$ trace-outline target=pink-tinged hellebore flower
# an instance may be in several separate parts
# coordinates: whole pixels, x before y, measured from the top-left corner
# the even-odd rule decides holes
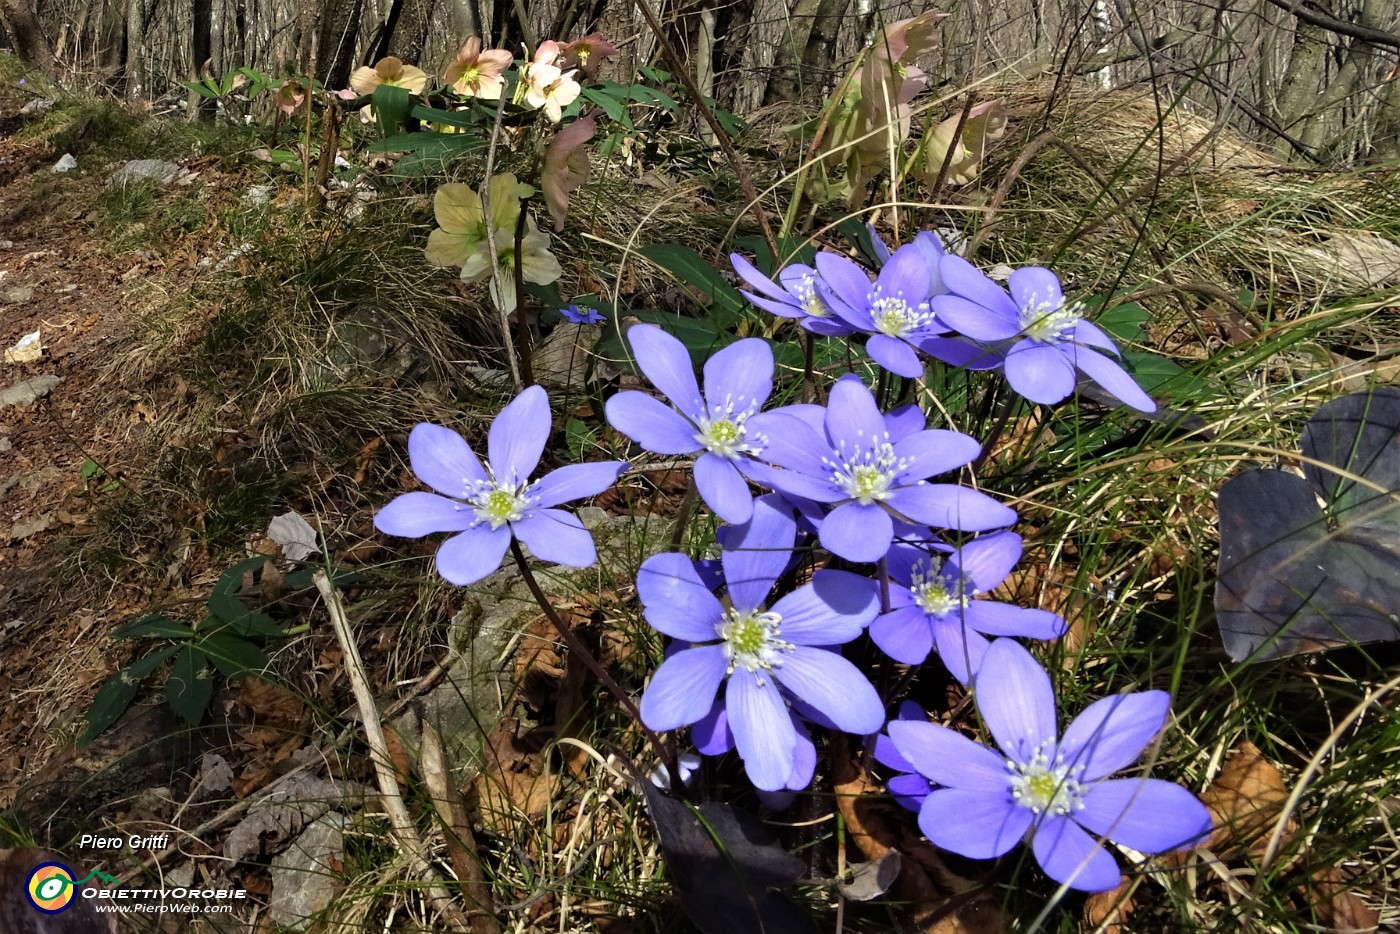
[[[279,110],[288,115],[293,114],[306,101],[306,89],[302,83],[294,79],[287,79],[279,85],[275,94],[275,103]]]
[[[618,55],[620,50],[611,43],[599,32],[593,32],[580,39],[563,45],[559,65],[563,69],[575,68],[589,79],[596,78],[603,62]]]
[[[534,109],[543,109],[551,122],[558,123],[562,118],[562,109],[578,98],[582,89],[574,78],[575,70],[565,71],[554,64],[561,54],[562,48],[559,43],[550,40],[540,44],[533,59],[523,69],[521,80],[521,90],[517,90],[517,97],[523,97],[523,101]]]
[[[351,88],[362,96],[372,94],[381,84],[404,88],[413,94],[419,94],[425,89],[428,78],[427,74],[417,67],[405,64],[398,57],[390,56],[379,61],[373,68],[362,66],[354,71],[350,80]]]
[[[501,49],[483,50],[481,38],[474,36],[467,39],[459,49],[455,57],[445,70],[444,80],[460,95],[498,101],[505,86],[504,73],[514,59],[509,51]]]
[[[1120,868],[1099,837],[1150,855],[1198,845],[1211,831],[1211,814],[1187,789],[1163,780],[1107,777],[1133,764],[1166,723],[1171,698],[1161,690],[1115,695],[1092,703],[1059,737],[1056,722],[1056,702],[1049,676],[1024,647],[1010,639],[998,639],[988,648],[974,682],[974,698],[979,712],[998,749],[988,748],[948,728],[930,723],[899,720],[888,723],[888,733],[900,755],[937,787],[924,799],[919,811],[919,826],[934,845],[973,859],[996,859],[1030,834],[1032,853],[1053,880],[1083,891],[1109,891],[1120,883]]]
[[[438,492],[409,492],[394,499],[375,515],[375,528],[386,534],[415,538],[438,532],[456,532],[439,547],[436,560],[439,573],[452,584],[469,585],[496,571],[513,536],[525,544],[536,558],[573,567],[589,567],[597,559],[593,539],[574,515],[554,507],[565,502],[595,495],[610,487],[627,465],[621,461],[566,465],[531,483],[528,478],[537,466],[552,426],[547,392],[538,386],[524,390],[494,419],[488,434],[488,463],[484,466],[464,439],[450,428],[426,423],[415,426],[409,437],[410,462],[417,477]]]
[[[865,675],[833,649],[858,637],[878,609],[878,595],[872,581],[844,571],[818,570],[810,582],[768,605],[769,594],[788,565],[798,529],[790,515],[763,499],[755,503],[750,522],[736,529],[721,556],[728,597],[727,605],[714,596],[701,580],[690,557],[674,552],[652,556],[640,567],[637,587],[650,626],[689,645],[669,656],[653,675],[640,704],[643,723],[660,732],[698,723],[711,714],[721,690],[729,732],[755,787],[766,792],[788,788],[798,767],[801,743],[789,704],[804,702],[841,730],[857,734],[875,733],[885,717],[882,703]]]
[[[933,185],[947,160],[946,183],[953,185],[967,184],[975,178],[989,143],[1004,135],[1008,121],[1000,101],[990,101],[973,106],[964,121],[960,113],[942,122],[931,130],[925,144],[925,173],[928,184]],[[962,125],[956,142],[953,137],[958,130],[960,121]],[[953,152],[949,158],[950,148]]]

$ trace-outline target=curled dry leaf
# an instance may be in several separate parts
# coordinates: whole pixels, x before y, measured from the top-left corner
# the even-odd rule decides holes
[[[1267,845],[1267,841],[1288,797],[1288,790],[1281,771],[1252,743],[1246,741],[1230,754],[1221,773],[1200,797],[1211,812],[1214,828],[1206,846],[1223,858],[1246,851],[1260,855]],[[1290,818],[1285,830],[1284,843],[1297,831],[1297,824]]]
[[[556,134],[546,151],[541,179],[541,188],[556,232],[564,230],[570,194],[587,181],[590,171],[587,151],[583,147],[596,133],[596,119],[591,114],[574,121]]]
[[[1348,889],[1349,879],[1344,871],[1336,866],[1315,872],[1304,889],[1304,895],[1313,906],[1319,920],[1337,934],[1367,934],[1378,931],[1380,922],[1379,912],[1367,905],[1355,892]]]
[[[1132,896],[1134,889],[1134,882],[1124,875],[1117,888],[1107,891],[1090,894],[1085,901],[1083,909],[1084,923],[1095,931],[1104,934],[1120,934],[1126,930],[1125,922],[1131,915],[1135,905]]]

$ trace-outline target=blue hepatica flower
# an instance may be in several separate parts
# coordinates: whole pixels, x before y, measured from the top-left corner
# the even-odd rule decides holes
[[[488,437],[489,466],[484,466],[464,439],[450,428],[426,423],[415,426],[409,437],[410,462],[417,477],[438,492],[409,492],[394,499],[375,515],[375,527],[383,533],[415,538],[437,532],[457,532],[441,544],[436,557],[439,573],[452,584],[469,585],[496,571],[513,536],[529,547],[535,558],[575,567],[592,566],[596,557],[593,540],[578,518],[553,506],[602,492],[614,483],[627,464],[620,462],[600,462],[564,466],[531,483],[528,478],[537,466],[550,432],[551,422],[547,393],[538,386],[526,389],[501,411],[490,427]]]
[[[789,561],[796,534],[796,521],[766,498],[754,503],[752,520],[734,532],[721,557],[727,589],[727,606],[702,583],[690,558],[678,553],[656,554],[641,566],[637,585],[647,622],[661,632],[690,645],[670,655],[656,671],[641,701],[642,720],[649,728],[663,732],[698,723],[711,714],[722,687],[726,726],[755,786],[768,792],[787,788],[798,765],[800,739],[788,703],[803,701],[841,729],[858,735],[876,732],[884,720],[883,707],[872,685],[858,669],[832,648],[856,639],[878,610],[878,597],[872,581],[848,572],[821,569],[807,584],[767,606],[768,595]],[[713,746],[708,740],[696,740],[702,751]]]
[[[765,427],[772,416],[758,412],[771,394],[774,365],[771,347],[759,338],[739,340],[710,357],[704,365],[705,393],[697,385],[689,353],[679,339],[652,325],[636,324],[626,333],[640,369],[676,408],[672,408],[642,391],[624,391],[607,400],[606,419],[617,430],[649,451],[672,456],[701,452],[694,465],[694,481],[701,497],[724,521],[741,525],[751,517],[753,500],[741,469],[747,469],[747,460],[761,453],[767,442]]]
[[[889,723],[888,733],[902,756],[938,787],[929,794],[919,810],[919,826],[934,845],[976,860],[1000,857],[1030,833],[1032,853],[1050,878],[1082,891],[1107,891],[1120,884],[1120,868],[1099,837],[1151,855],[1198,844],[1211,830],[1211,817],[1202,803],[1186,789],[1166,781],[1140,778],[1112,779],[1107,777],[1133,764],[1165,724],[1171,699],[1165,692],[1151,691],[1107,697],[1092,704],[1057,738],[1055,699],[1049,678],[1024,647],[1009,639],[998,639],[988,649],[973,683],[977,708],[1000,751],[992,750],[950,729],[930,723],[899,721]]]
[[[1066,629],[1065,621],[1053,613],[974,597],[992,590],[1005,579],[1022,555],[1022,538],[1011,532],[999,532],[972,540],[946,556],[909,545],[895,544],[888,555],[891,610],[873,621],[869,633],[878,646],[896,661],[910,665],[921,664],[935,647],[946,667],[960,683],[967,684],[979,666],[989,644],[984,635],[1029,637],[1040,640],[1058,638]]]
[[[560,309],[560,314],[568,321],[575,324],[586,325],[600,324],[606,321],[605,317],[598,309],[588,308],[581,308],[576,304],[571,304],[565,308]]]
[[[831,552],[850,561],[871,562],[881,559],[891,547],[895,519],[933,527],[980,531],[1004,527],[1016,521],[1015,512],[982,493],[951,484],[930,484],[926,478],[957,469],[974,459],[981,446],[968,435],[941,429],[907,430],[913,425],[896,420],[896,434],[877,408],[872,392],[855,375],[846,375],[832,387],[821,430],[815,430],[808,415],[785,416],[780,409],[770,415],[784,420],[780,427],[773,427],[764,457],[772,466],[758,463],[750,468],[751,477],[785,494],[834,507],[821,522],[820,541]]]
[[[735,252],[730,259],[737,275],[755,291],[739,290],[755,306],[780,317],[797,319],[801,327],[813,333],[828,336],[847,336],[854,333],[852,327],[836,316],[818,286],[818,274],[812,267],[796,263],[786,266],[778,273],[777,282],[761,273],[753,264]]]
[[[936,297],[931,304],[943,320],[965,336],[984,343],[1006,344],[1004,370],[1010,386],[1032,403],[1057,404],[1074,392],[1078,372],[1082,372],[1113,396],[1132,407],[1147,412],[1156,411],[1156,405],[1116,360],[1120,353],[1111,338],[1098,327],[1083,319],[1083,306],[1065,300],[1057,275],[1043,267],[1028,267],[1012,271],[1009,282],[1010,295],[964,259],[946,254],[938,263],[943,282],[952,294]]]
[[[932,786],[899,751],[886,733],[875,736],[872,753],[875,759],[883,766],[895,772],[886,782],[886,787],[897,803],[909,810],[918,812],[924,800],[932,790]],[[928,722],[927,713],[914,701],[907,700],[901,703],[896,720],[902,721]]]

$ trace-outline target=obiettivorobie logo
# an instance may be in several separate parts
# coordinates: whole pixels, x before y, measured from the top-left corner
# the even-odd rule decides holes
[[[247,890],[234,888],[202,889],[195,887],[147,889],[122,888],[119,879],[96,869],[77,879],[69,867],[59,862],[49,861],[35,867],[28,877],[25,892],[30,903],[37,911],[47,914],[58,914],[68,909],[78,897],[91,900],[96,911],[195,913],[230,913],[233,909],[233,903],[247,898]],[[223,904],[209,904],[209,899]]]
[[[116,884],[118,880],[95,869],[82,879],[74,879],[71,869],[62,863],[46,862],[36,867],[30,874],[26,888],[26,894],[31,904],[39,911],[49,914],[58,914],[69,908],[73,902],[77,887],[95,879],[105,884]]]

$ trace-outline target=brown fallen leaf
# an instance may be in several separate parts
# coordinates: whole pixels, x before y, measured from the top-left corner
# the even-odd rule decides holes
[[[1250,742],[1244,741],[1227,759],[1221,773],[1200,798],[1211,812],[1214,828],[1206,846],[1223,859],[1247,851],[1261,856],[1289,793],[1282,772]],[[1285,846],[1298,827],[1290,817],[1285,828],[1283,842]]]
[[[531,820],[543,815],[550,806],[559,785],[559,775],[552,771],[546,776],[546,756],[538,744],[531,743],[528,736],[518,736],[519,721],[511,717],[503,717],[492,731],[482,749],[483,767],[476,782],[480,813],[483,823],[490,832],[504,835],[517,832],[521,816]]]
[[[1132,896],[1135,884],[1128,877],[1122,876],[1118,887],[1109,891],[1093,893],[1087,897],[1083,909],[1084,922],[1097,932],[1104,934],[1119,934],[1126,930],[1125,921],[1130,917],[1135,906]]]
[[[1318,919],[1336,934],[1372,934],[1378,930],[1380,921],[1379,913],[1364,902],[1358,894],[1348,888],[1349,878],[1340,867],[1331,867],[1315,872],[1302,893],[1314,907]]]

